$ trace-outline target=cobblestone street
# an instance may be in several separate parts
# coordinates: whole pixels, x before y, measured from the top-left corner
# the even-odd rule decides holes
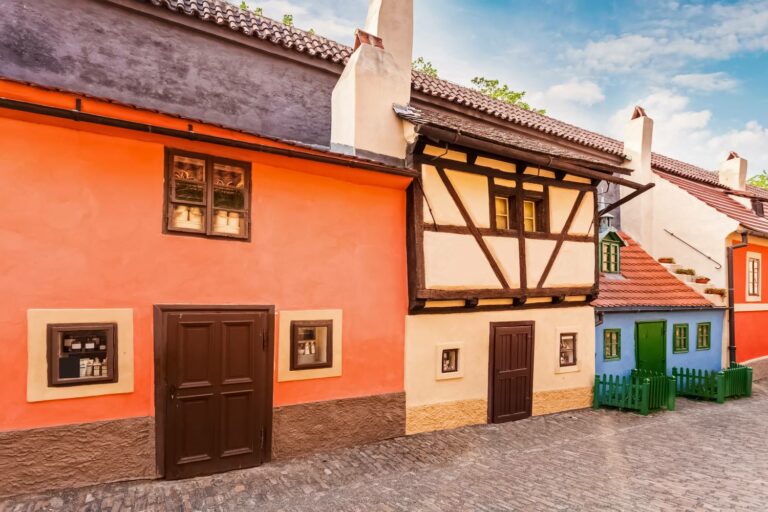
[[[678,399],[678,412],[657,413],[645,418],[629,413],[590,410],[540,417],[514,423],[471,427],[392,440],[356,449],[347,449],[296,460],[272,463],[259,468],[177,482],[131,482],[18,497],[0,501],[0,512],[38,510],[100,510],[119,511],[168,510],[272,510],[276,511],[405,510],[764,510],[768,507],[768,387],[764,381],[755,385],[755,397],[718,404]]]

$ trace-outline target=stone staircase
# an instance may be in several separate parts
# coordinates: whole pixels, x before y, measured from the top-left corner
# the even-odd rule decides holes
[[[658,262],[664,267],[674,276],[717,306],[727,306],[727,295],[722,296],[718,294],[706,293],[704,292],[709,288],[715,288],[711,283],[704,284],[694,282],[697,276],[693,275],[681,274],[676,273],[676,270],[687,268],[686,266],[675,263],[664,263]]]

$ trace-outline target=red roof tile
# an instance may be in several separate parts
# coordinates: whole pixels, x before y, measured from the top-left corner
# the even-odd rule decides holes
[[[637,307],[655,307],[674,308],[697,307],[715,307],[712,303],[675,277],[664,267],[643,250],[637,242],[624,232],[618,233],[627,244],[620,249],[620,275],[601,273],[599,283],[599,298],[592,302],[592,306],[602,308]]]

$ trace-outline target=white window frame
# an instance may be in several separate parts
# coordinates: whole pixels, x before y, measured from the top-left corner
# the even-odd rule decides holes
[[[746,302],[760,302],[762,293],[762,254],[754,252],[747,252],[746,259],[746,270],[745,293]],[[757,268],[758,276],[758,291],[757,295],[750,295],[750,278],[751,271],[750,267],[751,260],[756,260],[758,263],[758,270]]]

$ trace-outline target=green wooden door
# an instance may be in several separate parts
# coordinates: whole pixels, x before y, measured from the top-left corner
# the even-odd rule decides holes
[[[641,369],[658,371],[666,374],[666,345],[665,340],[666,322],[662,321],[656,322],[636,322],[636,368]]]

